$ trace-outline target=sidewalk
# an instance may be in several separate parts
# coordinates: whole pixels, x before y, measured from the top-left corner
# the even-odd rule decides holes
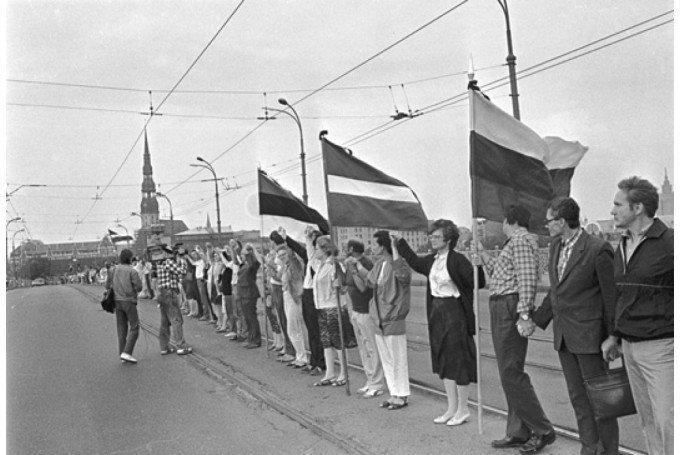
[[[502,437],[505,429],[505,419],[494,414],[484,413],[484,434],[478,435],[476,408],[470,408],[471,420],[458,428],[432,424],[432,419],[444,412],[446,404],[444,398],[413,390],[407,407],[401,410],[388,411],[379,407],[385,396],[372,399],[365,399],[355,394],[347,397],[344,387],[313,387],[313,383],[318,377],[310,376],[276,361],[276,355],[271,353],[268,359],[264,348],[248,350],[216,333],[214,325],[193,319],[186,319],[184,324],[186,341],[193,347],[196,354],[216,360],[246,376],[264,390],[306,415],[325,428],[369,452],[379,454],[415,454],[438,453],[453,450],[462,454],[517,454],[517,449],[499,450],[491,448],[490,441]],[[140,318],[144,323],[159,328],[160,316],[154,300],[140,300],[138,306]],[[548,454],[573,454],[579,452],[580,446],[576,441],[558,437],[557,441],[542,452]],[[360,372],[350,368],[350,383],[352,392],[362,385],[365,378]],[[146,355],[155,355],[153,339],[148,349],[139,349],[138,357],[142,366]],[[282,441],[282,453],[285,453],[285,441]]]

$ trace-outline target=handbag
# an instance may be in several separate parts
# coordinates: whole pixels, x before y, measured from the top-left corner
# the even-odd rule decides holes
[[[602,374],[590,378],[584,379],[584,385],[592,406],[595,418],[600,419],[615,418],[635,414],[636,410],[627,373],[624,365],[622,367],[610,370]]]
[[[114,313],[115,307],[115,298],[113,289],[109,289],[104,292],[101,302],[101,305],[103,310],[110,313]]]

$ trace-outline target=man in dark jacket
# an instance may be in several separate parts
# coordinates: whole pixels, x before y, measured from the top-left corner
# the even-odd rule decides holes
[[[640,418],[650,454],[662,454],[673,453],[673,399],[674,337],[673,282],[674,276],[673,254],[673,231],[655,216],[659,201],[658,190],[648,181],[635,176],[619,182],[612,212],[616,228],[626,229],[614,258],[614,271],[617,293],[614,334],[603,342],[602,349],[605,358],[614,358],[618,351],[617,341],[621,341],[622,350],[634,400]]]
[[[554,347],[558,354],[577,422],[582,455],[618,454],[618,427],[616,419],[595,420],[592,406],[583,384],[583,379],[606,373],[607,364],[601,355],[600,349],[602,341],[614,332],[613,317],[615,302],[615,289],[613,271],[613,249],[608,243],[584,232],[579,223],[580,206],[571,198],[561,198],[552,202],[547,212],[546,225],[553,239],[549,248],[548,271],[551,289],[539,309],[534,312],[533,321],[543,329],[553,320]]]

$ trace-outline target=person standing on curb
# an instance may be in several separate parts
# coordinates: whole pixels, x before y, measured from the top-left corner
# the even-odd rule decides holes
[[[559,358],[577,423],[582,455],[618,455],[619,430],[616,419],[596,419],[584,385],[584,379],[605,374],[608,368],[607,362],[602,358],[600,347],[603,340],[613,333],[614,310],[616,298],[613,269],[613,250],[609,243],[589,234],[582,229],[579,222],[580,208],[573,198],[560,198],[553,201],[547,211],[546,226],[553,238],[549,248],[548,272],[550,283],[550,289],[542,304],[533,314],[533,321],[544,330],[553,321],[554,346]]]
[[[114,293],[118,339],[118,350],[121,361],[136,364],[137,360],[132,355],[139,333],[139,319],[137,309],[137,295],[142,289],[142,282],[137,272],[131,265],[133,254],[130,249],[123,249],[120,254],[120,264],[115,266],[107,275],[106,289],[112,289]]]
[[[183,320],[180,308],[180,290],[179,285],[182,276],[186,274],[186,264],[183,258],[178,261],[177,251],[165,250],[174,256],[157,265],[158,291],[158,298],[161,320],[159,334],[160,351],[161,355],[166,355],[176,351],[178,355],[185,355],[192,352],[192,348],[188,346],[183,336]]]
[[[673,453],[674,441],[674,262],[674,231],[655,216],[659,203],[658,190],[648,181],[635,176],[619,182],[612,212],[616,228],[626,229],[614,258],[614,277],[617,289],[614,334],[602,343],[603,356],[610,361],[617,356],[620,342],[634,400],[650,454],[656,455]]]
[[[512,205],[506,211],[502,230],[508,238],[495,262],[486,252],[480,252],[480,257],[486,268],[489,288],[489,301],[492,338],[501,382],[508,405],[508,415],[506,427],[506,436],[502,439],[492,441],[492,447],[497,448],[519,447],[521,453],[531,454],[537,453],[556,440],[554,429],[544,412],[528,375],[524,370],[529,338],[536,326],[531,319],[538,282],[538,247],[536,236],[528,232],[530,212],[522,206]]]

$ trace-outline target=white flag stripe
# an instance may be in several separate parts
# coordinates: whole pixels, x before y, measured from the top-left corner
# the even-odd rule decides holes
[[[487,100],[479,92],[473,91],[473,122],[472,129],[478,134],[505,148],[542,161],[549,153],[548,147],[541,137],[528,127]]]
[[[575,168],[588,150],[588,147],[581,144],[577,141],[567,141],[559,137],[553,136],[548,136],[543,139],[548,146],[549,152],[544,161],[548,169],[558,169]]]
[[[407,186],[397,186],[347,178],[334,175],[328,175],[328,193],[339,193],[343,194],[387,200],[396,201],[419,203],[412,191]]]

